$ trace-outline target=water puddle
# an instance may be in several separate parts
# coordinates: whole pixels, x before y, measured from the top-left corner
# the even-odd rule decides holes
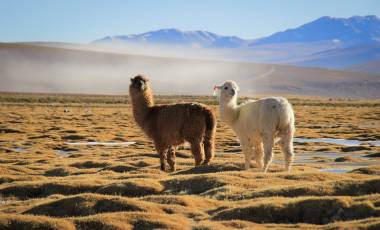
[[[23,152],[25,152],[25,148],[19,147],[18,147],[11,148],[12,151],[20,153]]]
[[[367,144],[376,146],[380,146],[380,140],[370,141],[364,141],[354,140],[344,139],[324,138],[294,138],[294,142],[301,143],[315,143],[319,142],[326,143],[341,145],[346,146],[359,146],[363,144]]]
[[[127,146],[137,143],[135,142],[65,142],[65,144],[73,146],[94,146],[98,145],[103,146]]]
[[[332,152],[319,152],[315,153],[308,153],[302,154],[297,157],[297,155],[295,161],[299,163],[316,163],[321,161],[322,160],[326,159],[331,160],[335,160],[336,158],[345,157],[350,157],[356,159],[369,159],[363,155],[347,154],[338,153]],[[348,163],[346,162],[340,162],[343,163]],[[353,162],[356,163],[357,165],[357,162]]]
[[[294,164],[301,163],[322,163],[327,165],[327,167],[323,169],[319,170],[323,172],[340,173],[346,173],[353,170],[358,168],[376,165],[380,165],[380,162],[373,159],[369,159],[363,155],[352,153],[348,154],[331,152],[318,152],[314,153],[308,153],[296,155]],[[294,138],[294,142],[303,143],[324,143],[335,144],[345,146],[359,146],[365,144],[377,146],[380,146],[380,140],[370,141],[365,141],[344,139],[324,138]],[[347,161],[343,162],[335,162],[334,159],[341,157],[345,157],[347,156],[356,159],[367,159],[366,161],[360,162],[351,162]],[[327,163],[322,161],[327,160]],[[284,161],[278,161],[282,163]]]
[[[62,157],[68,157],[72,152],[73,154],[73,151],[61,150],[55,150],[56,153]]]
[[[337,173],[346,173],[352,170],[350,169],[346,169],[334,168],[330,168],[328,169],[321,169],[320,171],[324,172]]]
[[[380,165],[380,162],[374,159],[369,158],[363,155],[358,154],[354,154],[329,152],[317,152],[313,153],[307,153],[295,154],[294,164],[306,164],[311,163],[327,165],[325,166],[327,167],[319,170],[323,172],[340,173],[345,173],[353,170],[359,168],[377,165]],[[335,159],[341,157],[350,157],[354,159],[365,159],[364,161],[356,162],[346,161],[340,162],[336,162]],[[273,159],[273,163],[284,164],[284,159]]]

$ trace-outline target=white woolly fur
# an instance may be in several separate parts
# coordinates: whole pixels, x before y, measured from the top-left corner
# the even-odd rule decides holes
[[[274,154],[272,149],[276,139],[279,139],[279,144],[285,157],[285,170],[290,171],[293,160],[293,138],[295,130],[294,123],[294,115],[293,110],[290,104],[285,98],[279,97],[272,97],[249,101],[239,105],[237,103],[237,93],[239,89],[237,85],[234,81],[227,81],[222,85],[214,87],[218,90],[219,106],[221,119],[225,122],[232,128],[240,142],[245,156],[245,168],[249,170],[251,159],[254,158],[259,169],[266,172]]]

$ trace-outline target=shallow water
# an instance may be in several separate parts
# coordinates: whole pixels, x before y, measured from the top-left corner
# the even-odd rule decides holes
[[[317,163],[324,159],[333,160],[339,157],[343,157],[348,156],[354,158],[358,158],[369,159],[363,155],[347,153],[326,152],[315,152],[313,153],[309,153],[295,154],[294,163],[297,163],[301,164],[306,163]],[[274,159],[273,162],[276,163],[282,163],[285,162],[281,159]],[[348,163],[346,162],[332,162],[335,163]],[[322,162],[327,164],[330,162]],[[358,163],[356,162],[349,162],[352,163]]]
[[[376,146],[380,146],[380,140],[372,141],[366,141],[354,140],[344,139],[324,138],[294,138],[294,142],[303,143],[314,143],[318,142],[334,144],[346,146],[358,146],[363,144],[367,144]]]
[[[13,151],[18,152],[24,152],[25,150],[25,148],[19,147],[16,147],[12,148]]]
[[[59,155],[63,157],[67,157],[74,151],[60,150],[55,150],[55,152]]]
[[[321,169],[320,171],[324,172],[337,173],[346,173],[354,169],[344,169],[334,168],[330,168],[328,169]]]
[[[65,142],[65,144],[75,146],[92,146],[96,145],[109,146],[127,146],[137,143],[135,142]]]
[[[380,165],[380,162],[374,159],[369,158],[359,154],[353,153],[346,153],[324,152],[316,152],[312,153],[304,153],[295,155],[294,164],[320,163],[327,167],[319,170],[324,172],[341,173],[345,173],[353,170],[358,168],[376,165]],[[344,162],[335,162],[334,159],[341,157],[347,157],[347,156],[358,159],[367,159],[366,161],[360,162],[352,162],[348,161]],[[275,163],[284,164],[284,159],[274,159],[273,162]],[[325,162],[319,162],[322,160],[328,160]]]
[[[354,158],[358,158],[369,159],[363,155],[356,154],[350,153],[346,153],[326,152],[315,152],[313,153],[308,153],[300,154],[295,156],[295,163],[316,163],[325,158],[326,159],[334,160],[335,159],[340,157],[344,157],[348,156]],[[345,162],[338,162],[341,163],[347,163]]]

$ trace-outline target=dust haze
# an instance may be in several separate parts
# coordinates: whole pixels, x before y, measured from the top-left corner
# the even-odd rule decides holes
[[[48,44],[30,45],[18,45],[0,48],[0,65],[1,91],[9,91],[59,93],[120,94],[128,94],[129,79],[137,74],[144,74],[151,78],[155,92],[162,94],[212,94],[213,86],[225,80],[235,78],[239,71],[239,66],[233,63],[206,61],[214,58],[215,53],[211,51],[200,50],[193,52],[189,49],[171,49],[164,47],[154,46],[146,47],[130,45],[126,46],[116,45],[81,45],[59,44],[54,47]],[[203,58],[206,60],[191,60],[195,57],[199,59]],[[172,58],[179,56],[183,59]]]
[[[219,84],[226,80],[233,79],[238,83],[241,89],[240,95],[252,96],[260,94],[280,95],[285,94],[310,95],[338,97],[367,98],[379,98],[380,81],[375,75],[319,69],[294,67],[285,65],[257,64],[250,62],[238,62],[228,60],[229,55],[228,51],[207,49],[192,49],[180,47],[173,49],[163,46],[155,46],[113,45],[42,43],[0,43],[0,91],[14,92],[70,93],[93,94],[128,94],[129,79],[138,74],[143,74],[149,77],[152,82],[154,93],[172,95],[212,95],[214,85]]]

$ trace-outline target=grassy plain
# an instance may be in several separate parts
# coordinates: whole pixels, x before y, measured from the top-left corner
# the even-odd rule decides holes
[[[243,169],[243,158],[239,144],[230,128],[218,120],[216,140],[216,156],[210,166],[193,168],[193,159],[186,145],[177,152],[177,171],[173,173],[161,172],[159,168],[159,160],[151,141],[147,139],[133,121],[128,96],[103,96],[28,94],[14,94],[2,93],[0,100],[0,229],[221,229],[264,229],[268,228],[285,229],[301,228],[318,229],[380,229],[380,147],[369,144],[353,147],[318,142],[314,143],[295,143],[296,162],[291,173],[283,172],[282,155],[276,146],[274,161],[266,175],[260,172],[254,167],[247,171]],[[291,98],[296,116],[296,138],[340,138],[365,141],[380,140],[380,100],[345,100],[314,98]],[[217,111],[215,97],[177,96],[160,96],[156,103],[167,103],[185,101],[196,101],[209,104]],[[70,142],[85,142],[89,141],[110,142],[137,142],[129,146],[69,145]],[[345,169],[346,173],[331,173],[329,169]]]

